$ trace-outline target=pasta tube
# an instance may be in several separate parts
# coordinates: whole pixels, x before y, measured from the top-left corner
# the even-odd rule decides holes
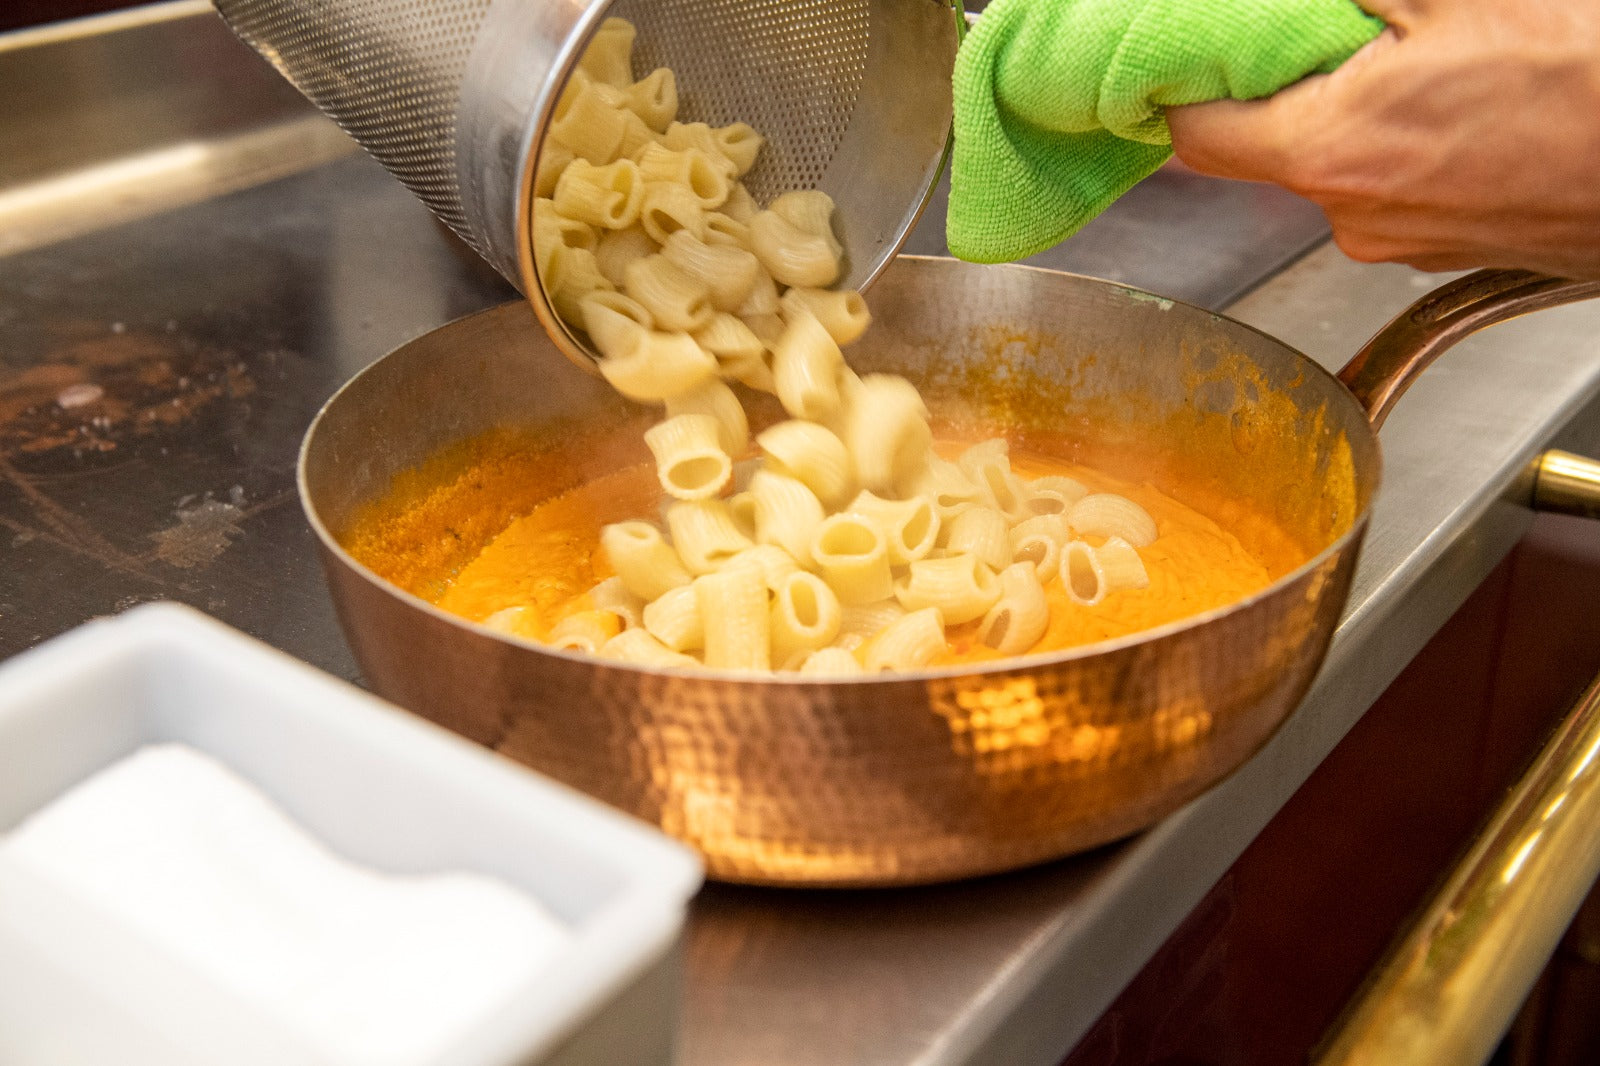
[[[667,508],[667,519],[673,542],[685,566],[693,574],[707,574],[720,568],[734,556],[754,544],[739,530],[726,502],[719,500],[676,501]]]
[[[754,566],[733,566],[698,578],[694,584],[704,630],[705,644],[704,661],[706,666],[717,669],[765,671],[770,668],[768,591],[759,568]]]
[[[558,245],[552,248],[546,258],[546,272],[541,279],[556,311],[564,321],[576,324],[584,320],[583,302],[594,292],[611,290],[612,286],[599,271],[595,254],[587,249]]]
[[[772,392],[775,386],[767,348],[742,320],[730,314],[717,313],[706,327],[694,335],[698,343],[715,357],[721,375],[762,391]]]
[[[535,178],[535,197],[548,198],[552,196],[562,174],[576,156],[565,146],[551,141],[545,145],[540,155]]]
[[[790,288],[781,298],[781,304],[786,308],[801,307],[813,314],[838,344],[844,346],[854,342],[865,332],[871,321],[871,316],[860,293],[852,290],[841,291],[810,288]]]
[[[826,242],[833,259],[838,260],[842,255],[842,248],[833,233],[832,220],[835,209],[834,201],[828,194],[816,189],[789,191],[775,198],[769,206],[769,212],[782,218],[803,233],[821,238]]]
[[[682,184],[667,182],[645,182],[638,219],[645,232],[658,244],[664,244],[671,234],[685,229],[697,238],[703,238],[705,233],[705,211],[698,198]]]
[[[926,608],[936,608],[946,624],[957,625],[983,616],[1000,598],[1001,588],[992,570],[970,554],[962,553],[941,558],[920,560],[911,564],[908,575],[895,584],[894,594],[903,607],[913,612]]]
[[[973,507],[959,514],[946,528],[943,546],[952,554],[970,554],[992,570],[997,571],[1009,565],[1013,560],[1013,548],[1009,525],[1005,516],[998,511],[987,507]]]
[[[604,276],[614,284],[620,286],[625,284],[625,270],[629,263],[655,253],[657,245],[643,229],[636,224],[626,228],[617,230],[606,230],[600,234],[594,250],[599,268]]]
[[[663,255],[655,254],[628,263],[624,269],[626,293],[650,312],[662,330],[695,332],[710,324],[714,313],[710,290],[706,283]]]
[[[488,628],[497,632],[532,640],[537,636],[536,624],[538,615],[531,607],[518,605],[506,608],[495,612],[483,619],[482,624]]]
[[[1056,576],[1059,568],[1060,551],[1070,535],[1064,516],[1060,514],[1036,515],[1019,523],[1010,530],[1012,560],[1017,563],[1026,563],[1034,567],[1040,581],[1047,581]]]
[[[624,88],[632,84],[631,56],[636,34],[635,26],[627,19],[611,17],[604,20],[588,44],[577,67],[596,82]]]
[[[833,284],[838,278],[841,266],[833,238],[805,232],[769,209],[758,213],[749,221],[751,249],[775,280],[786,285],[823,288]]]
[[[855,463],[858,478],[862,487],[881,494],[893,493],[897,484],[911,480],[926,462],[932,441],[927,409],[915,387],[903,378],[894,375],[870,374],[862,378],[845,405],[844,431],[841,435]]]
[[[760,209],[742,182],[736,182],[731,189],[729,197],[722,207],[722,212],[734,220],[748,225]]]
[[[760,569],[769,590],[776,591],[790,575],[800,570],[799,565],[793,557],[780,546],[773,544],[758,544],[737,554],[728,562],[727,566],[744,565],[754,565]]]
[[[615,573],[629,592],[645,601],[653,601],[672,589],[687,585],[692,578],[677,553],[664,539],[660,530],[647,522],[629,521],[603,526],[600,537],[601,548]]]
[[[893,622],[904,616],[908,612],[894,598],[888,598],[871,603],[842,606],[840,638],[855,637],[865,639],[873,637]]]
[[[679,500],[703,500],[717,495],[732,475],[732,461],[721,445],[722,428],[716,418],[708,414],[686,413],[670,417],[645,432],[644,440],[656,460],[658,479],[664,491]]]
[[[751,126],[742,122],[737,122],[712,129],[713,139],[725,158],[731,162],[735,175],[741,177],[752,168],[765,141],[764,137]]]
[[[625,628],[633,628],[642,624],[643,600],[628,590],[620,577],[612,576],[596,584],[590,591],[589,595],[595,609],[613,613],[621,619]]]
[[[772,425],[757,436],[757,444],[763,453],[768,467],[775,471],[798,479],[808,487],[826,507],[835,508],[844,504],[855,491],[854,465],[844,444],[834,433],[817,423],[799,420],[789,420]]]
[[[757,535],[756,540],[760,543],[779,545],[804,566],[812,562],[812,540],[824,517],[824,509],[814,493],[797,479],[764,469],[756,472],[751,479],[748,490],[754,500]]]
[[[1049,622],[1049,610],[1044,591],[1032,563],[1016,563],[999,574],[1001,597],[984,616],[977,632],[981,642],[1005,655],[1022,654],[1034,646],[1045,633]]]
[[[580,157],[566,167],[555,187],[552,203],[555,211],[566,218],[613,230],[619,230],[632,225],[638,220],[646,189],[637,164],[625,159],[603,165],[595,165]]]
[[[739,307],[734,312],[748,323],[753,331],[773,342],[781,332],[783,323],[778,313],[781,309],[780,297],[772,276],[763,267],[750,293]],[[769,316],[778,325],[769,339],[753,320],[758,316]]]
[[[737,396],[722,381],[713,379],[690,391],[666,400],[666,413],[669,419],[690,414],[711,416],[718,425],[718,445],[730,458],[742,455],[747,450],[749,441],[747,416]]]
[[[1085,496],[1073,505],[1067,516],[1068,523],[1077,534],[1120,538],[1135,547],[1145,547],[1157,538],[1156,524],[1147,511],[1132,500],[1116,494],[1096,493]]]
[[[712,245],[725,246],[748,250],[749,242],[749,233],[748,226],[719,211],[707,211],[704,217],[705,242]],[[764,267],[761,272],[765,274]]]
[[[696,389],[716,377],[718,367],[715,359],[701,348],[689,334],[639,330],[632,338],[632,347],[621,354],[607,352],[603,342],[596,336],[596,344],[606,356],[598,362],[598,369],[611,385],[628,398],[643,402],[660,402]]]
[[[824,677],[841,677],[859,675],[864,671],[860,663],[850,651],[837,647],[826,647],[811,653],[800,665],[799,672],[803,676]]]
[[[702,648],[704,643],[704,631],[696,592],[692,585],[686,584],[667,591],[644,607],[642,617],[644,629],[665,647],[676,652],[685,652]]]
[[[601,646],[598,653],[601,657],[652,668],[691,668],[700,665],[693,657],[672,650],[660,643],[644,629],[629,629],[612,638]]]
[[[868,672],[915,670],[926,665],[946,648],[944,630],[939,611],[931,607],[911,612],[894,622],[864,647],[861,657]]]
[[[1019,521],[1034,514],[1027,506],[1028,493],[1024,482],[1010,470],[1008,441],[997,438],[972,446],[959,457],[958,464],[967,477],[979,488],[984,504],[1001,512],[1011,521]]]
[[[797,570],[786,578],[775,591],[770,608],[771,661],[782,665],[798,655],[802,657],[831,643],[838,634],[841,621],[841,606],[833,590],[815,574]]]
[[[640,172],[647,182],[670,182],[684,186],[693,194],[703,209],[710,211],[722,205],[727,199],[731,188],[728,172],[719,157],[694,148],[676,151],[660,143],[651,143],[640,151],[637,161]]]
[[[810,555],[822,577],[834,591],[843,605],[872,603],[889,598],[894,592],[885,538],[867,517],[846,512],[827,517],[817,528],[810,545]]]
[[[968,479],[957,464],[930,453],[923,468],[908,482],[910,493],[929,499],[945,529],[961,513],[981,504],[983,495],[980,489]]]
[[[607,611],[588,610],[577,612],[563,619],[552,628],[547,644],[557,649],[583,652],[587,654],[595,654],[602,645],[622,631],[621,619]]]
[[[624,134],[623,112],[607,100],[605,95],[582,70],[574,72],[557,103],[548,131],[548,138],[572,153],[575,158],[596,165],[604,165],[616,159]]]
[[[1103,580],[1109,590],[1124,589],[1138,589],[1148,587],[1149,581],[1148,573],[1136,549],[1127,541],[1119,537],[1110,537],[1094,552],[1100,565]]]
[[[1100,562],[1093,548],[1085,542],[1074,540],[1068,542],[1062,550],[1059,566],[1060,577],[1069,596],[1074,602],[1087,606],[1095,606],[1103,600],[1108,588]]]
[[[1026,483],[1026,499],[1027,509],[1037,515],[1065,515],[1071,507],[1088,494],[1088,489],[1075,479],[1066,476],[1052,475],[1035,479]]]
[[[718,311],[731,312],[741,306],[756,284],[762,269],[754,255],[741,248],[705,243],[689,232],[680,230],[669,237],[662,249],[663,256],[707,287],[713,307]]]
[[[650,129],[658,133],[665,131],[676,116],[679,104],[675,77],[671,69],[662,67],[657,69],[626,88],[626,106],[643,120]]]
[[[849,503],[848,510],[866,516],[877,524],[884,535],[891,565],[904,565],[926,556],[934,549],[940,522],[927,499],[888,500],[864,490]]]
[[[840,349],[816,318],[808,313],[798,313],[791,318],[773,350],[773,371],[778,399],[786,411],[795,418],[819,421],[834,415],[840,408],[838,375],[844,364]],[[855,454],[859,462],[862,457],[859,449]],[[871,417],[864,416],[864,425]]]

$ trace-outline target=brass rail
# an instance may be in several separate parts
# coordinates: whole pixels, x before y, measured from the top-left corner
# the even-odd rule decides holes
[[[1473,1066],[1489,1058],[1600,870],[1600,678],[1596,679],[1502,804],[1408,935],[1383,963],[1314,1062],[1319,1066]]]

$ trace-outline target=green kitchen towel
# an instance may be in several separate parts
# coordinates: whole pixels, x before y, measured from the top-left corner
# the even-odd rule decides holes
[[[955,133],[947,238],[952,254],[976,262],[999,262],[1025,257],[1064,240],[1159,166],[1172,152],[1163,107],[1228,98],[1249,99],[1267,96],[1312,73],[1332,71],[1382,30],[1384,24],[1348,0],[994,0],[961,46],[954,73]]]

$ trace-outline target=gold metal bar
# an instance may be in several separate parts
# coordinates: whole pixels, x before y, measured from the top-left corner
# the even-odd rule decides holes
[[[1600,463],[1568,452],[1553,449],[1543,453],[1537,462],[1532,505],[1538,510],[1600,519]]]
[[[1315,1061],[1318,1066],[1393,1066],[1469,1066],[1487,1061],[1600,870],[1600,682],[1597,678],[1557,730],[1396,950],[1388,956]]]

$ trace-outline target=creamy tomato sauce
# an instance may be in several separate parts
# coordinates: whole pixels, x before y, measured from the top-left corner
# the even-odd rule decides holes
[[[1026,479],[1064,473],[1096,491],[1121,493],[1142,505],[1157,522],[1158,538],[1139,552],[1151,580],[1147,589],[1117,589],[1092,608],[1072,602],[1058,579],[1045,584],[1052,622],[1032,652],[1057,650],[1119,637],[1231,604],[1268,586],[1272,579],[1263,557],[1282,555],[1282,543],[1247,545],[1206,516],[1182,504],[1151,485],[1118,480],[1078,466],[1014,450],[1011,467]],[[531,607],[524,619],[526,635],[540,640],[566,615],[592,606],[585,591],[612,573],[598,544],[600,528],[609,523],[658,515],[662,497],[653,466],[642,464],[591,481],[539,505],[513,521],[431,598],[441,608],[478,622],[505,607]],[[947,630],[948,649],[932,666],[990,661],[1001,656],[977,641],[977,621]],[[966,445],[954,442],[938,450],[953,455]]]

